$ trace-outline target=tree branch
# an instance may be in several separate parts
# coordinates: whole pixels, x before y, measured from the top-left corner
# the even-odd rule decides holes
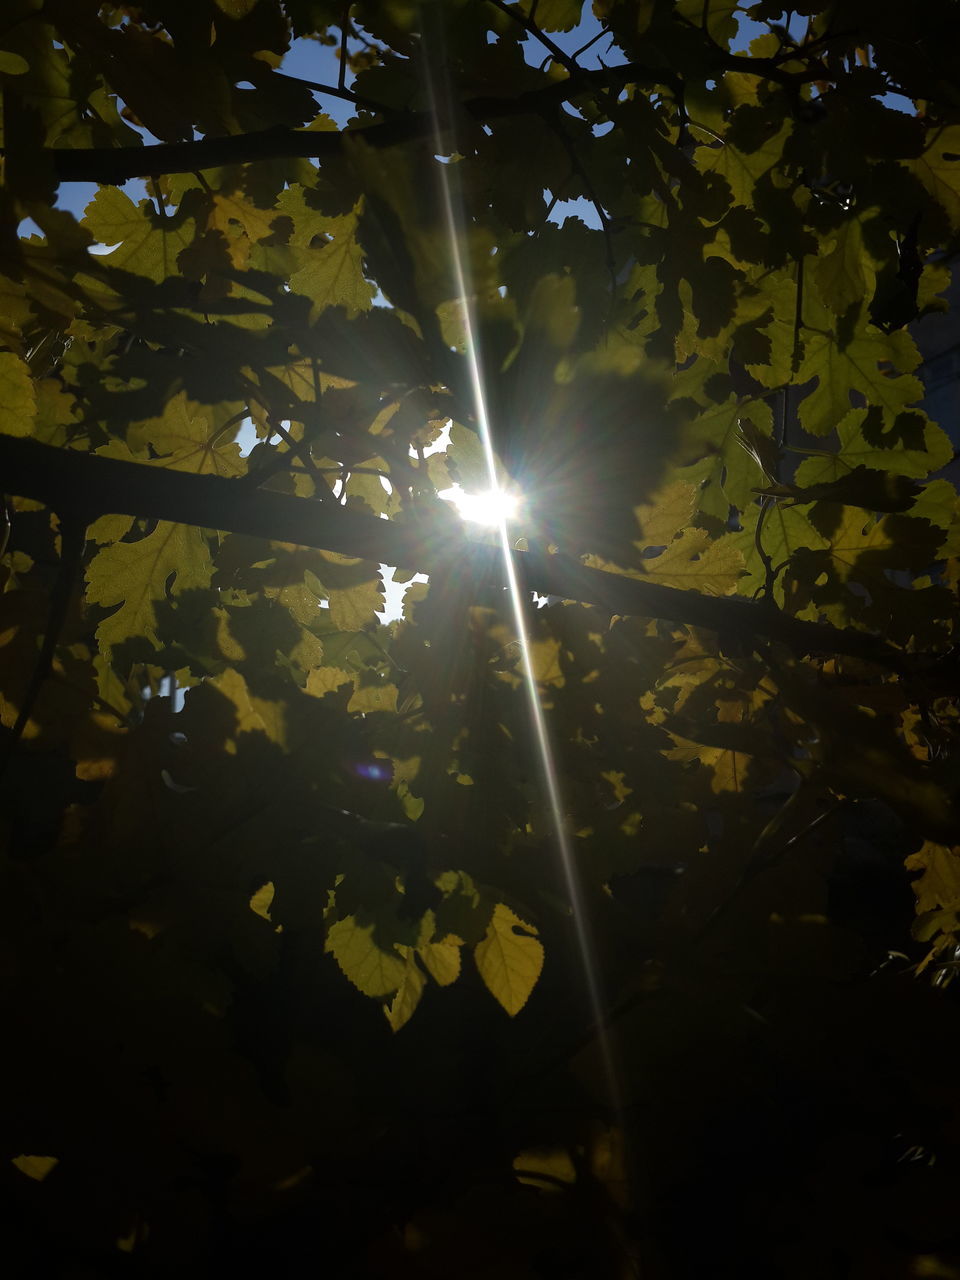
[[[79,510],[87,522],[108,513],[163,520],[301,545],[431,574],[457,556],[465,567],[493,580],[505,580],[500,548],[467,539],[453,543],[448,533],[408,525],[273,492],[252,489],[236,480],[196,475],[49,446],[30,439],[0,436],[0,486],[6,492],[45,503],[62,515]],[[906,655],[871,634],[793,618],[776,609],[738,597],[714,597],[591,568],[568,556],[514,551],[515,568],[525,589],[597,606],[612,615],[654,618],[705,628],[748,646],[761,639],[785,645],[794,652],[852,656],[903,673],[923,655]]]
[[[106,185],[121,184],[132,177],[194,172],[200,169],[271,159],[301,157],[321,160],[342,154],[346,140],[362,139],[368,146],[383,147],[418,138],[432,138],[437,124],[430,112],[411,112],[362,127],[340,131],[292,130],[280,127],[260,131],[182,142],[111,148],[50,148],[42,150],[59,181],[95,181]],[[659,84],[676,91],[679,82],[672,70],[634,63],[579,72],[566,79],[510,97],[482,96],[461,103],[463,113],[480,122],[526,114],[543,114],[582,94],[619,88],[632,83]],[[747,72],[754,60],[732,57]]]

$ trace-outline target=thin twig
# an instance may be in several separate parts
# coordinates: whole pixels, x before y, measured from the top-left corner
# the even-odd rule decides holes
[[[610,35],[609,29],[604,27],[595,35],[571,55],[575,61],[594,44],[605,36]]]
[[[347,62],[347,35],[349,24],[350,1],[345,4],[341,26],[341,36],[339,58],[338,89],[341,94],[345,92],[345,78]]]
[[[549,52],[555,61],[566,68],[572,76],[580,74],[581,69],[575,59],[566,53],[540,29],[532,19],[532,14],[528,16],[504,3],[504,0],[487,0],[493,5],[516,22],[543,45]]]
[[[802,256],[797,260],[796,283],[796,297],[794,327],[794,338],[792,356],[792,374],[795,379],[799,372],[801,356],[801,332],[803,325],[803,285],[804,281],[803,270],[804,260]]]

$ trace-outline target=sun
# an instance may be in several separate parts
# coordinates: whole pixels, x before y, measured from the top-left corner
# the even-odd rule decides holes
[[[441,492],[439,496],[453,504],[464,521],[492,528],[497,527],[503,522],[509,523],[518,517],[520,506],[520,499],[516,493],[501,489],[491,489],[475,494],[465,493],[458,484]]]

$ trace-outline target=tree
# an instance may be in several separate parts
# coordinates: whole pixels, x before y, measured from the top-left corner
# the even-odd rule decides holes
[[[347,1276],[958,1276],[956,1015],[950,979],[960,943],[956,631],[960,520],[949,435],[924,414],[913,323],[943,312],[960,222],[960,88],[954,63],[955,5],[809,0],[786,15],[774,1],[503,0],[7,0],[0,29],[4,148],[0,483],[9,496],[0,603],[3,825],[7,1250],[52,1276],[225,1274],[231,1265]],[[438,492],[490,484],[488,444],[526,502],[505,546],[466,534]],[[337,57],[336,83],[308,82],[281,69],[292,39]],[[429,575],[406,589],[402,619],[382,623],[383,564]],[[61,201],[78,183],[98,184],[80,217]],[[317,103],[353,113],[340,126]]]

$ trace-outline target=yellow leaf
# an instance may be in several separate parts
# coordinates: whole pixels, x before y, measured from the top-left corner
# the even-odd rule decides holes
[[[676,747],[667,749],[662,753],[668,758],[687,764],[699,761],[710,773],[710,790],[715,794],[740,792],[745,786],[752,758],[748,755],[731,749],[707,746],[689,741],[673,734],[678,744]]]
[[[273,222],[277,215],[276,210],[266,210],[259,208],[246,198],[235,193],[221,192],[214,193],[209,225],[223,234],[227,242],[229,253],[234,266],[241,267],[245,266],[253,244],[270,236],[273,232]]]
[[[303,235],[294,237],[293,244],[302,243],[309,235],[309,241],[301,250],[302,266],[290,276],[290,288],[312,300],[311,321],[328,307],[343,306],[351,319],[372,306],[375,290],[363,273],[363,251],[357,239],[359,204],[351,213],[335,217],[321,217],[315,213],[303,220],[306,230]],[[312,242],[317,235],[326,236],[326,243],[318,245]]]
[[[577,1179],[576,1169],[569,1153],[565,1148],[535,1148],[520,1152],[513,1160],[512,1165],[519,1182],[549,1192],[556,1192],[562,1189],[559,1184],[573,1185]]]
[[[531,642],[529,649],[531,665],[537,684],[559,687],[564,685],[565,679],[560,660],[562,646],[559,640],[551,637]]]
[[[49,1175],[59,1162],[59,1158],[51,1156],[23,1155],[12,1158],[13,1165],[30,1179],[41,1182]]]
[[[353,677],[348,673],[338,668],[332,667],[317,667],[308,672],[306,684],[306,692],[312,696],[321,697],[336,691],[344,686],[353,684]]]
[[[697,491],[694,485],[680,480],[665,487],[647,504],[635,507],[634,511],[640,527],[641,535],[636,541],[636,545],[643,548],[667,545],[692,519],[697,506]]]
[[[420,1001],[426,981],[425,975],[416,963],[416,952],[411,948],[403,948],[406,952],[406,967],[402,981],[391,1003],[383,1008],[391,1028],[396,1032],[410,1019]]]
[[[249,903],[250,909],[265,920],[271,921],[270,910],[275,894],[275,887],[273,882],[267,882],[251,896]]]
[[[328,931],[325,950],[332,954],[347,979],[363,993],[372,997],[384,997],[398,990],[403,982],[407,968],[406,962],[395,949],[387,950],[378,945],[374,938],[375,924],[360,925],[353,915],[334,923]]]
[[[758,180],[782,162],[785,143],[793,128],[792,121],[787,120],[778,132],[752,151],[742,151],[731,142],[697,147],[694,161],[703,173],[714,172],[724,177],[729,185],[734,201],[749,208],[753,206],[754,187]]]
[[[935,130],[929,145],[920,156],[907,164],[929,193],[944,209],[953,229],[960,228],[960,155],[960,125],[950,124]]]
[[[350,699],[347,710],[352,713],[394,712],[397,708],[398,689],[395,684],[384,682],[359,683]]]
[[[443,940],[424,943],[418,946],[417,951],[427,971],[438,985],[445,986],[452,984],[459,977],[461,966],[460,939],[454,939],[454,935],[448,935]]]
[[[88,230],[103,244],[116,246],[112,252],[102,255],[102,261],[112,267],[121,268],[159,283],[176,271],[176,261],[179,254],[193,244],[195,235],[195,218],[179,211],[173,214],[159,215],[148,200],[141,201],[138,207],[120,188],[101,186],[85,211],[84,223]]]
[[[28,436],[32,434],[36,409],[36,396],[33,382],[26,362],[13,352],[0,352],[0,432],[14,436]]]
[[[916,896],[918,914],[943,908],[960,909],[960,856],[951,848],[926,840],[920,850],[906,858],[905,865],[908,870],[922,873],[913,881],[913,889]]]
[[[201,474],[212,474],[230,477],[241,474],[247,469],[238,446],[232,439],[232,431],[219,431],[212,420],[211,411],[188,399],[185,392],[181,391],[166,403],[162,416],[134,426],[131,432],[150,444],[160,457],[158,466]]]
[[[187,589],[209,587],[213,569],[207,538],[201,530],[188,526],[161,521],[151,533],[135,542],[117,542],[100,550],[87,568],[87,600],[104,607],[121,606],[99,624],[96,635],[101,646],[108,649],[132,637],[143,636],[159,648],[157,608],[158,603]]]
[[[543,946],[534,935],[537,930],[524,922],[502,903],[497,903],[485,936],[474,949],[474,957],[481,977],[490,992],[511,1016],[517,1014],[527,1001],[542,971],[544,956]]]
[[[839,579],[845,580],[856,571],[858,561],[864,552],[882,550],[893,545],[886,520],[874,521],[861,509],[854,507],[844,507],[839,527],[831,534],[829,548],[830,555]]]
[[[285,712],[281,703],[257,697],[251,694],[244,678],[238,671],[229,668],[220,674],[209,678],[207,682],[233,703],[236,713],[237,733],[262,733],[273,742],[283,746],[286,740]]]
[[[825,242],[825,250],[816,261],[814,275],[823,303],[833,312],[843,315],[856,300],[872,296],[876,269],[864,249],[861,218],[852,216],[844,220]]]
[[[658,555],[642,562],[644,575],[662,584],[683,588],[688,588],[714,595],[724,595],[733,592],[744,568],[744,561],[740,551],[732,539],[722,538],[715,540],[703,529],[690,528],[685,530]]]
[[[817,378],[815,389],[800,401],[799,414],[802,427],[812,434],[823,436],[834,430],[851,409],[850,392],[859,392],[870,406],[879,406],[887,417],[894,417],[906,407],[920,400],[923,394],[922,382],[908,373],[920,362],[919,352],[912,338],[903,330],[886,335],[863,321],[859,329],[842,344],[832,330],[834,317],[824,309],[820,316],[812,315],[809,322],[816,327],[804,333],[804,357],[799,374],[799,383]]]
[[[322,552],[322,558],[328,563],[316,573],[327,592],[329,604],[329,618],[334,629],[345,632],[355,632],[377,621],[376,614],[383,606],[383,583],[378,567],[371,563],[330,552]]]

